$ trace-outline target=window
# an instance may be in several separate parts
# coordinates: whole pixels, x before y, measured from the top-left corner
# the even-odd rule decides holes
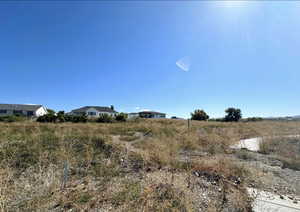
[[[91,116],[96,116],[96,112],[88,112],[88,115]]]
[[[1,113],[6,114],[7,112],[7,110],[0,110],[0,115]]]
[[[13,110],[13,114],[22,114],[22,110]]]
[[[34,112],[32,111],[27,111],[27,116],[33,116],[34,114]]]

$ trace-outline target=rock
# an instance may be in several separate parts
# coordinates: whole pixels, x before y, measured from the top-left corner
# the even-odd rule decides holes
[[[280,195],[280,199],[284,199],[284,196]]]
[[[217,190],[220,192],[223,190],[220,188]]]
[[[287,197],[291,200],[295,199],[291,196],[289,196]]]
[[[60,203],[56,203],[52,208],[54,209],[60,206]]]
[[[293,203],[296,204],[299,202],[296,200],[294,200]]]

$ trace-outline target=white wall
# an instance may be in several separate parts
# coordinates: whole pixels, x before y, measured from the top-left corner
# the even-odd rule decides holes
[[[46,108],[42,107],[38,108],[35,112],[34,110],[33,113],[34,116],[38,117],[44,115],[48,113]],[[1,113],[0,116],[14,115],[13,110],[7,110],[7,113],[3,114],[5,113]],[[33,111],[32,110],[22,110],[22,114],[26,116],[27,116],[27,112],[29,111]]]
[[[112,116],[113,114],[114,116],[114,113],[106,112],[100,112],[93,108],[89,108],[86,112],[86,115],[89,117],[99,117],[101,113],[102,114],[107,114]],[[96,116],[94,116],[88,115],[89,112],[93,112],[96,113]]]
[[[128,115],[128,119],[136,118],[140,116],[139,115],[138,113],[129,113]]]
[[[154,114],[154,118],[165,118],[165,115],[159,114]]]
[[[40,107],[39,109],[34,112],[35,116],[40,117],[38,116],[42,116],[48,113],[46,108],[44,107]]]

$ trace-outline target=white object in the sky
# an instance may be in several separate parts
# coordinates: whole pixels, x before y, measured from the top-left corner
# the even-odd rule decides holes
[[[180,69],[187,72],[188,70],[189,72],[190,66],[191,65],[190,58],[187,56],[186,56],[182,58],[177,61],[176,64]]]

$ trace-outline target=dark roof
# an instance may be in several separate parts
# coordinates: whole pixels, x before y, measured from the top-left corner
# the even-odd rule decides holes
[[[19,110],[30,111],[34,111],[40,108],[40,107],[44,107],[41,105],[37,105],[21,104],[0,104],[0,109],[3,110]]]
[[[111,109],[110,107],[93,106],[84,106],[86,107],[82,107],[77,109],[72,110],[72,112],[86,112],[88,109],[93,108],[100,112],[107,112],[116,113],[116,111]]]
[[[141,113],[148,114],[156,114],[165,115],[165,113],[158,112],[152,111],[143,111],[139,112],[139,115]]]

